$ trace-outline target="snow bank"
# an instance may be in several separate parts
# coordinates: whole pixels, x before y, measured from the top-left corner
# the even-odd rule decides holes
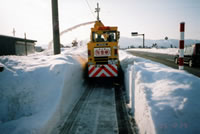
[[[52,52],[48,51],[27,56],[8,56],[0,57],[0,61],[6,70],[0,73],[0,130],[1,134],[25,134],[34,133],[41,134],[56,133],[60,126],[69,114],[75,104],[85,89],[82,78],[83,72],[83,67],[85,63],[87,55],[87,51],[86,47],[77,48],[62,49],[62,54],[54,56],[51,55]],[[200,95],[200,79],[186,72],[173,69],[158,63],[157,63],[130,55],[123,51],[120,51],[121,66],[125,73],[125,80],[129,103],[129,107],[132,108],[132,113],[138,125],[141,134],[149,134],[160,133],[164,134],[179,133],[200,133],[199,122],[200,124],[200,104],[197,102]]]
[[[178,54],[178,48],[153,48],[149,49],[145,48],[135,48],[133,49],[128,49],[128,51],[141,51],[153,53],[158,53],[165,54],[174,55]]]
[[[6,69],[0,73],[0,130],[1,134],[25,134],[34,133],[41,134],[45,133],[46,134],[50,133],[54,130],[55,132],[56,128],[55,127],[59,125],[69,113],[75,103],[79,98],[84,90],[82,75],[83,73],[83,66],[86,60],[86,48],[84,47],[79,49],[75,48],[67,49],[62,49],[62,54],[54,56],[51,55],[51,52],[47,51],[43,53],[39,53],[28,56],[6,56],[0,57],[0,61]]]
[[[144,134],[149,133],[154,134],[155,132],[154,123],[153,123],[151,115],[147,101],[145,97],[145,94],[140,90],[136,90],[137,84],[135,81],[137,80],[135,76],[136,72],[137,73],[135,69],[135,64],[137,64],[136,59],[138,59],[134,56],[132,56],[122,51],[120,51],[120,55],[121,65],[124,72],[125,80],[125,85],[127,94],[127,98],[128,106],[130,109],[130,113],[135,119],[139,129],[139,133]]]
[[[121,61],[122,67],[125,72],[125,77],[130,83],[133,82],[132,87],[133,92],[130,96],[130,102],[135,104],[128,106],[135,106],[131,108],[135,111],[133,113],[141,134],[149,134],[160,133],[164,134],[179,133],[185,134],[192,133],[200,133],[199,122],[200,124],[200,105],[198,101],[200,94],[200,89],[199,91],[200,83],[200,78],[192,75],[186,72],[173,69],[161,64],[133,56],[131,56],[121,51],[120,54],[124,56],[122,56]],[[134,66],[132,63],[131,68],[129,63],[134,61]],[[130,78],[130,73],[132,73],[133,79]],[[126,88],[129,91],[127,87],[130,88],[126,83]],[[135,81],[132,80],[135,79]]]

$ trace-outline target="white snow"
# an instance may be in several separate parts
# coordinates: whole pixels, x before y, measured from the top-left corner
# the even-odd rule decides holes
[[[56,132],[56,128],[67,116],[75,103],[77,101],[84,90],[83,79],[83,67],[86,62],[86,47],[78,48],[64,49],[62,50],[62,54],[54,56],[50,55],[51,52],[38,53],[33,55],[27,56],[6,56],[0,57],[0,61],[6,69],[0,73],[0,134],[30,134],[28,133],[46,134],[51,133],[52,131]]]
[[[136,48],[132,49],[128,49],[128,51],[140,51],[154,53],[158,53],[165,54],[174,55],[178,54],[178,48]]]
[[[82,94],[85,88],[83,74],[84,70],[83,68],[87,58],[87,50],[86,46],[76,48],[62,49],[62,54],[54,56],[48,50],[42,53],[38,53],[28,56],[0,56],[0,63],[5,67],[4,71],[0,73],[0,134],[30,134],[34,133],[41,134],[57,133],[59,127],[64,121]],[[133,56],[124,51],[120,51],[120,57],[122,68],[125,74],[125,82],[128,96],[129,96],[129,106],[139,128],[140,134],[149,134],[160,133],[164,134],[179,133],[183,134],[190,133],[200,133],[199,123],[200,125],[200,105],[199,101],[200,91],[200,79],[186,72],[173,69],[161,64]]]
[[[133,115],[139,128],[141,134],[155,134],[153,133],[162,134],[169,134],[173,133],[175,134],[179,133],[183,134],[194,133],[200,133],[200,127],[199,129],[200,119],[200,105],[199,101],[200,91],[199,89],[200,85],[200,78],[197,77],[184,71],[180,71],[152,61],[125,54],[126,53],[121,51],[121,63],[122,67],[125,72],[125,77],[129,82],[126,81],[126,87],[130,102],[129,103],[129,107],[131,107]]]

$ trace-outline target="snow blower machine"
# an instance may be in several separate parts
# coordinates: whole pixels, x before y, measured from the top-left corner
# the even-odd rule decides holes
[[[89,78],[98,77],[118,77],[119,75],[119,71],[120,65],[118,51],[118,42],[120,35],[120,34],[117,27],[104,26],[104,24],[100,21],[99,17],[99,13],[100,9],[97,3],[96,13],[97,11],[97,22],[96,20],[93,28],[91,28],[91,34],[89,43],[87,44],[88,48],[88,76]]]

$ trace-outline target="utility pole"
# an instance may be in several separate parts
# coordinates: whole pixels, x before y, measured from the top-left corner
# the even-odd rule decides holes
[[[25,45],[25,54],[28,55],[27,48],[27,42],[26,33],[24,33]]]
[[[16,30],[15,32],[15,28],[13,28],[13,36],[15,36]]]
[[[145,48],[145,34],[141,34],[143,35],[143,48]]]
[[[53,31],[53,37],[54,51],[54,55],[59,54],[60,54],[60,41],[59,24],[58,9],[58,0],[52,0],[52,17]]]

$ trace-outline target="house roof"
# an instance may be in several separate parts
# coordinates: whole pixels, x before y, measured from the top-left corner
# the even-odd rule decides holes
[[[0,39],[3,38],[7,38],[12,39],[18,41],[25,41],[25,39],[23,38],[16,37],[3,35],[0,35]],[[31,42],[38,42],[36,40],[26,39],[26,41]]]

